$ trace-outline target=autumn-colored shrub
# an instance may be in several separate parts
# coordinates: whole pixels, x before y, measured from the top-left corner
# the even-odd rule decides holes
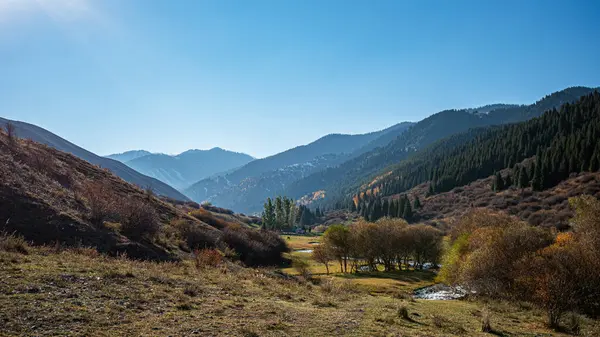
[[[202,208],[190,212],[190,215],[209,225],[214,227],[218,229],[224,229],[230,226],[235,226],[236,224],[222,219],[216,216],[209,211],[203,208],[204,206],[200,207]]]
[[[195,259],[195,264],[197,268],[201,269],[209,267],[216,267],[220,265],[223,261],[223,256],[218,250],[214,249],[203,249],[194,251]]]

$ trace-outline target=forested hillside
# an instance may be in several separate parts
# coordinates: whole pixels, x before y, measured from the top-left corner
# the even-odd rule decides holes
[[[427,152],[436,151],[443,152],[456,145],[470,140],[486,130],[471,130],[472,129],[527,120],[541,115],[544,111],[559,107],[566,102],[573,102],[595,89],[585,87],[573,87],[549,95],[534,104],[520,106],[506,105],[492,106],[498,108],[490,111],[490,107],[481,107],[481,114],[477,109],[447,110],[431,116],[417,123],[388,145],[363,154],[340,165],[309,176],[296,182],[287,188],[283,194],[297,198],[317,190],[325,190],[327,197],[326,201],[329,205],[340,204],[346,196],[356,192],[358,188],[382,174],[387,174],[392,170],[389,166],[398,164],[403,165],[403,161],[437,141],[453,135],[457,135],[435,145]],[[413,186],[425,178],[418,178],[403,176],[403,180],[409,181],[406,186]],[[427,158],[426,154],[418,158]],[[464,132],[468,134],[459,134]]]
[[[523,189],[530,187],[535,191],[540,191],[554,186],[574,173],[586,172],[597,172],[600,168],[600,144],[598,140],[600,133],[600,94],[596,91],[571,104],[567,103],[557,109],[551,109],[541,116],[526,122],[485,129],[476,129],[441,141],[401,163],[380,178],[363,187],[359,196],[354,199],[354,204],[361,213],[369,217],[375,217],[387,215],[402,216],[397,209],[393,215],[389,210],[400,206],[391,206],[380,212],[375,209],[384,203],[380,198],[404,192],[421,183],[428,182],[427,196],[446,191],[495,174],[492,187],[496,192],[511,186]],[[508,168],[503,175],[498,171]],[[533,159],[524,162],[528,157]]]

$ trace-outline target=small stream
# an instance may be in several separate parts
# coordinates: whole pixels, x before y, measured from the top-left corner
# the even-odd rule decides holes
[[[462,298],[469,294],[467,290],[459,286],[455,287],[448,286],[443,284],[436,284],[434,285],[418,289],[414,292],[414,297],[418,299],[435,300],[453,300]]]

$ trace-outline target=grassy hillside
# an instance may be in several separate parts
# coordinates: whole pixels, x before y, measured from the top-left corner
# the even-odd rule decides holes
[[[35,125],[18,121],[12,121],[4,119],[0,117],[0,124],[4,129],[8,122],[15,128],[14,132],[17,137],[25,139],[29,139],[39,143],[44,144],[57,150],[69,153],[81,159],[98,166],[107,169],[124,180],[143,188],[150,188],[157,194],[181,200],[188,200],[188,198],[170,186],[158,180],[142,174],[116,160],[99,156],[80,147],[46,130]]]
[[[201,207],[196,203],[156,197],[151,191],[141,189],[121,179],[105,169],[100,168],[72,155],[30,140],[19,139],[0,131],[0,232],[15,233],[36,244],[56,244],[64,246],[77,246],[94,247],[99,251],[114,255],[124,253],[133,258],[156,260],[177,260],[187,255],[194,249],[226,245],[248,264],[280,263],[280,251],[285,251],[285,244],[272,235],[250,229],[251,225],[260,220],[210,206]]]

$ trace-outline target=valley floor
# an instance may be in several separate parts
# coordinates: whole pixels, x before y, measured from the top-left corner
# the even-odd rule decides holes
[[[0,250],[0,335],[81,335],[104,336],[132,335],[267,336],[473,336],[486,335],[480,332],[482,310],[488,310],[496,335],[521,336],[561,335],[544,327],[544,314],[525,306],[516,307],[505,303],[484,303],[468,301],[440,301],[412,300],[407,291],[431,282],[432,276],[427,273],[397,272],[395,278],[376,276],[351,277],[323,276],[314,283],[284,276],[273,269],[251,269],[229,264],[199,270],[191,260],[178,263],[153,263],[101,256],[89,249],[57,251],[49,247],[27,247],[27,254]],[[599,322],[583,319],[583,335],[596,335],[600,330]],[[398,314],[403,306],[408,312],[408,319]],[[402,286],[390,287],[395,281]],[[369,287],[360,286],[365,282]]]

